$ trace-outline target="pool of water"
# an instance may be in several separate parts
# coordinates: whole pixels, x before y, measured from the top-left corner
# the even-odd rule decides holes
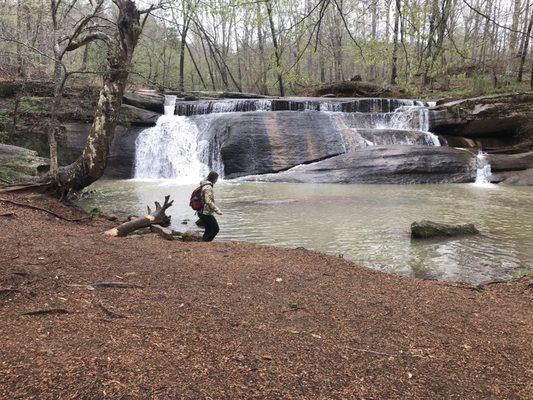
[[[533,189],[528,187],[482,187],[471,184],[458,185],[351,185],[252,183],[226,181],[215,185],[216,200],[225,215],[218,217],[221,230],[216,240],[223,241],[234,240],[289,247],[302,247],[338,255],[368,267],[395,274],[476,284],[501,279],[509,279],[533,269]],[[177,230],[195,229],[195,216],[188,204],[194,185],[180,185],[170,180],[156,181],[109,181],[94,183],[97,195],[82,202],[119,215],[144,214],[148,203],[152,208],[154,201],[162,202],[164,195],[170,194],[175,204],[167,211],[172,217],[172,227]],[[481,231],[480,235],[434,240],[410,240],[410,223],[422,219],[430,219],[437,222],[452,223],[472,222]]]

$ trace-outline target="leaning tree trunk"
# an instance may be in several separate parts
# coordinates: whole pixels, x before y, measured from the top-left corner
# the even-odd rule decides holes
[[[140,13],[132,0],[114,0],[119,10],[116,26],[117,31],[114,38],[107,38],[106,42],[108,49],[108,66],[103,78],[103,86],[100,92],[93,121],[86,144],[81,156],[73,163],[65,167],[60,168],[57,183],[62,193],[67,193],[71,190],[80,190],[94,182],[102,176],[107,163],[110,144],[113,138],[116,125],[122,103],[122,99],[128,76],[134,50],[141,32]]]

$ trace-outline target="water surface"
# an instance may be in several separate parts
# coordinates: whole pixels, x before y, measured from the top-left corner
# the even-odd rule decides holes
[[[302,247],[339,255],[365,266],[394,274],[478,284],[498,279],[508,279],[533,268],[533,189],[526,187],[480,187],[472,184],[458,185],[369,185],[250,183],[226,181],[215,185],[216,201],[225,214],[218,219],[222,230],[216,240],[226,241],[234,240],[289,247]],[[154,201],[163,201],[164,195],[170,194],[175,203],[169,210],[175,230],[194,229],[195,216],[188,204],[194,185],[180,185],[170,180],[154,181],[130,181],[101,181],[92,186],[101,194],[95,198],[85,201],[103,210],[121,215],[144,214],[148,203],[152,208]],[[448,223],[474,223],[483,234],[441,240],[411,240],[409,233],[410,223],[423,218]]]

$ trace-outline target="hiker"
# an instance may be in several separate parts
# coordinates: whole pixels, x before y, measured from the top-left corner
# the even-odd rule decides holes
[[[211,171],[205,180],[200,183],[201,193],[201,198],[203,206],[198,212],[198,216],[204,225],[205,229],[203,237],[203,242],[211,242],[219,232],[219,226],[216,219],[213,214],[223,215],[222,213],[215,203],[213,191],[213,185],[218,181],[218,173],[214,171]]]

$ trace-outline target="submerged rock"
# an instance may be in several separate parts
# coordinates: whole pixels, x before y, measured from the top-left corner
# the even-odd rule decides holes
[[[383,183],[406,184],[433,183],[454,183],[473,182],[476,176],[474,155],[467,151],[446,147],[414,146],[402,145],[404,146],[376,146],[350,152],[318,162],[306,165],[302,165],[287,171],[276,174],[244,177],[242,180],[277,182],[328,183]]]
[[[501,184],[505,185],[524,186],[533,186],[533,167],[525,170],[519,171],[507,172],[505,177],[501,180]]]
[[[411,225],[411,237],[416,238],[448,237],[455,236],[477,234],[479,233],[478,229],[472,224],[462,224],[454,225],[439,223],[427,220],[423,220],[418,222],[413,222]]]

